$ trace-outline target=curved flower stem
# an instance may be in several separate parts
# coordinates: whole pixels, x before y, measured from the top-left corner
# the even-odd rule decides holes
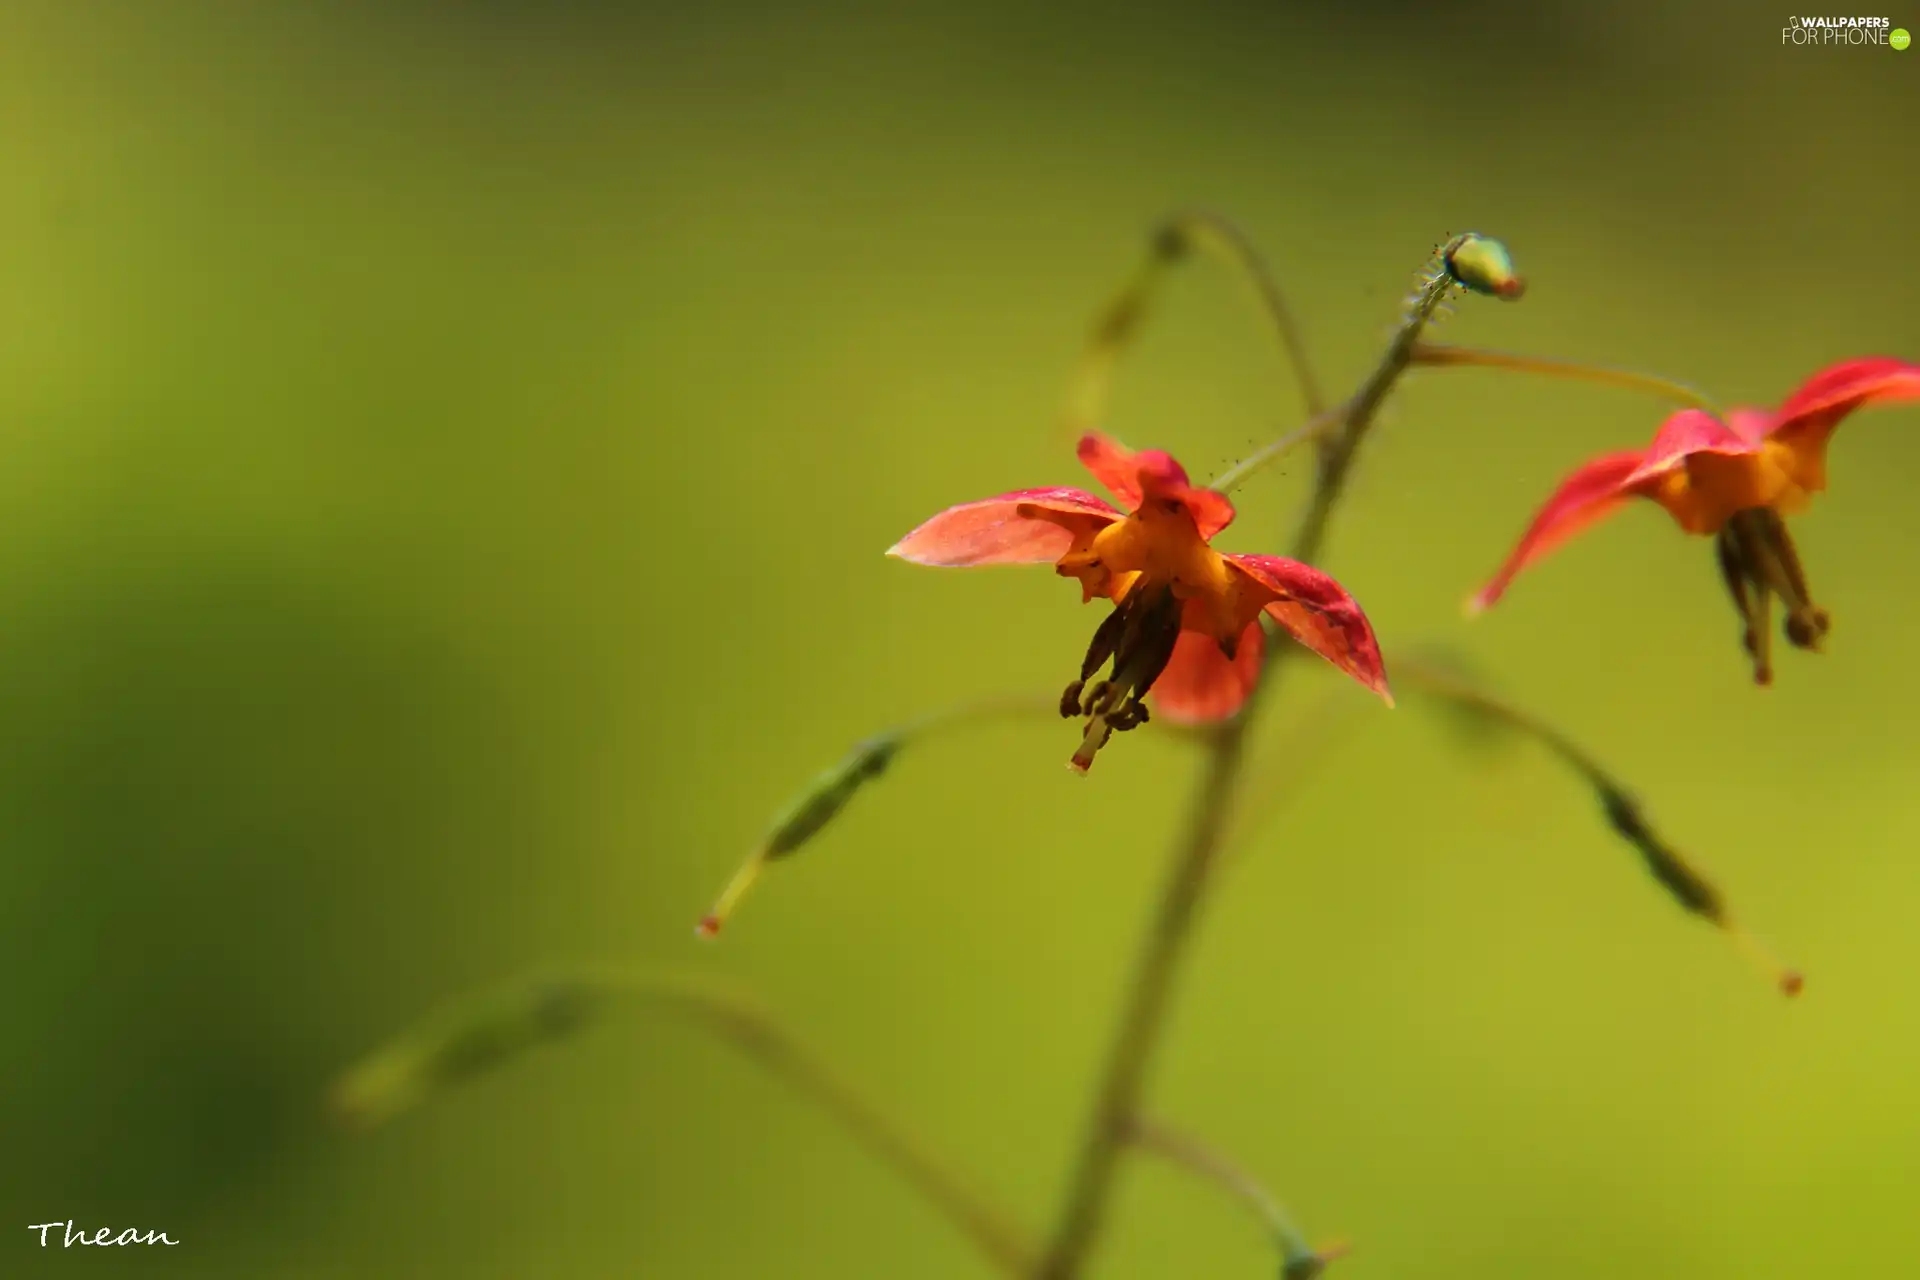
[[[1247,237],[1231,222],[1217,213],[1195,210],[1172,215],[1154,230],[1147,259],[1138,267],[1132,280],[1099,316],[1068,397],[1068,424],[1075,435],[1103,424],[1114,364],[1136,332],[1168,271],[1196,248],[1221,260],[1248,282],[1288,359],[1309,416],[1319,415],[1324,404],[1299,327],[1268,266]]]
[[[745,857],[695,929],[697,937],[714,939],[770,863],[790,857],[836,819],[860,790],[883,774],[904,746],[949,729],[991,721],[1040,715],[1058,717],[1059,695],[1011,695],[957,704],[860,741],[838,764],[816,776],[779,817],[765,839]]]
[[[1131,1121],[1127,1137],[1136,1147],[1159,1156],[1214,1184],[1251,1210],[1275,1240],[1282,1253],[1287,1278],[1316,1275],[1336,1252],[1316,1250],[1308,1243],[1282,1205],[1256,1178],[1220,1151],[1192,1135],[1139,1115]]]
[[[1229,847],[1222,859],[1235,862],[1247,853],[1250,838],[1318,781],[1323,770],[1336,762],[1354,734],[1373,718],[1374,706],[1350,696],[1351,690],[1336,686],[1323,689],[1312,705],[1289,718],[1284,736],[1266,759],[1251,761],[1248,768],[1261,779],[1250,791],[1226,837]],[[1397,682],[1400,660],[1396,655],[1391,660]]]
[[[1657,833],[1627,786],[1586,749],[1539,715],[1489,694],[1469,681],[1433,663],[1415,660],[1396,663],[1396,670],[1411,687],[1444,702],[1474,722],[1498,728],[1536,741],[1592,788],[1609,827],[1632,847],[1648,873],[1683,909],[1719,929],[1786,996],[1797,996],[1805,986],[1802,973],[1782,964],[1734,920],[1721,891]]]
[[[1613,386],[1650,393],[1684,406],[1698,408],[1724,420],[1725,414],[1717,404],[1701,393],[1683,384],[1665,378],[1601,366],[1473,348],[1439,344],[1417,343],[1413,350],[1413,363],[1430,366],[1480,366]]]
[[[677,1012],[793,1087],[957,1226],[1000,1273],[1018,1278],[1030,1272],[1035,1253],[1026,1236],[998,1206],[915,1134],[881,1110],[849,1078],[755,1001],[735,991],[707,983],[608,969],[580,968],[526,981],[462,1004],[396,1039],[345,1074],[332,1096],[336,1115],[362,1129],[385,1121],[449,1087],[500,1065],[525,1050],[563,1038],[599,1020],[623,998]]]
[[[1261,697],[1296,646],[1274,647],[1259,682],[1239,714],[1217,730],[1153,919],[1144,937],[1067,1196],[1036,1277],[1040,1280],[1068,1280],[1077,1275],[1100,1229],[1119,1160],[1139,1104],[1150,1062],[1164,1027],[1175,977],[1188,948],[1232,814],[1246,749],[1247,732]],[[1317,557],[1355,457],[1381,403],[1410,364],[1419,336],[1457,282],[1436,262],[1375,371],[1347,403],[1343,429],[1323,442],[1314,493],[1294,539],[1293,558],[1311,562]]]
[[[1229,493],[1266,466],[1305,444],[1320,442],[1342,426],[1348,419],[1351,406],[1344,405],[1319,414],[1300,427],[1260,448],[1225,471],[1212,481],[1209,487],[1221,493]]]

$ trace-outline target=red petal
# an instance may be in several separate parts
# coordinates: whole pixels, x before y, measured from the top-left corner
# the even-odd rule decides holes
[[[1778,415],[1784,422],[1837,409],[1844,413],[1878,399],[1907,400],[1920,398],[1920,366],[1887,357],[1868,357],[1841,362],[1815,373],[1781,405]]]
[[[1193,486],[1184,468],[1168,454],[1158,450],[1132,451],[1099,432],[1087,432],[1079,442],[1078,455],[1083,464],[1118,499],[1125,511],[1137,511],[1145,498],[1183,502],[1193,517],[1202,540],[1209,540],[1232,522],[1235,512],[1230,500],[1216,491]]]
[[[1083,519],[1091,531],[1123,517],[1097,496],[1075,488],[1048,488],[1013,492],[948,508],[917,527],[892,547],[886,554],[924,565],[954,567],[993,564],[1044,563],[1056,561],[1070,549],[1075,537],[1069,529],[1048,521],[1019,516],[1022,505],[1046,508]]]
[[[1213,637],[1200,629],[1184,629],[1180,634],[1167,667],[1152,686],[1150,694],[1155,715],[1173,723],[1199,723],[1225,719],[1241,708],[1257,681],[1264,652],[1264,634],[1256,621],[1242,634],[1234,660],[1228,660]],[[1188,602],[1186,611],[1195,611],[1198,602]]]
[[[1698,409],[1686,409],[1671,415],[1662,425],[1651,444],[1642,452],[1640,465],[1625,483],[1632,485],[1650,482],[1683,465],[1689,457],[1700,454],[1748,455],[1760,452],[1760,442],[1747,437],[1714,415]]]
[[[1099,483],[1115,496],[1123,510],[1130,512],[1138,509],[1142,496],[1135,453],[1101,432],[1089,431],[1080,438],[1077,448],[1077,457]]]
[[[1920,366],[1885,357],[1870,357],[1838,363],[1816,373],[1786,400],[1777,415],[1773,438],[1791,447],[1797,462],[1794,479],[1810,493],[1825,488],[1825,449],[1834,427],[1854,410],[1879,401],[1903,401],[1920,399]]]
[[[1518,572],[1618,508],[1635,492],[1626,483],[1641,467],[1644,455],[1637,451],[1623,451],[1594,458],[1567,477],[1539,511],[1498,573],[1469,603],[1473,612],[1488,608],[1499,599]]]
[[[1259,555],[1226,555],[1223,559],[1275,597],[1263,610],[1299,642],[1392,704],[1384,666],[1373,629],[1357,602],[1334,578],[1310,566],[1284,557]]]
[[[1746,441],[1757,444],[1766,438],[1776,427],[1779,418],[1772,411],[1746,407],[1736,407],[1728,411],[1727,422],[1732,431]]]

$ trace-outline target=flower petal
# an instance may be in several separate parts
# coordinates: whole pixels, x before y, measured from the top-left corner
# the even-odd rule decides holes
[[[1627,483],[1641,468],[1645,456],[1640,451],[1621,451],[1588,461],[1566,478],[1538,512],[1497,574],[1469,601],[1469,611],[1480,612],[1495,603],[1520,571],[1615,510],[1636,492]]]
[[[1903,400],[1920,398],[1920,366],[1888,357],[1866,357],[1838,363],[1815,373],[1780,406],[1779,418],[1788,420],[1837,409],[1846,412],[1876,400],[1885,399]]]
[[[1017,491],[948,508],[917,527],[887,551],[888,555],[931,566],[956,567],[990,564],[1043,563],[1056,561],[1072,547],[1076,536],[1071,526],[1083,521],[1088,534],[1123,517],[1099,497],[1082,490],[1062,487]],[[1019,515],[1021,507],[1049,509],[1068,518],[1062,523]]]
[[[1186,471],[1171,455],[1159,450],[1132,451],[1099,432],[1087,432],[1079,442],[1078,455],[1083,464],[1116,497],[1127,512],[1137,511],[1146,498],[1183,503],[1194,519],[1203,542],[1209,540],[1232,522],[1236,512],[1226,495],[1193,485]]]
[[[1350,594],[1332,577],[1306,564],[1279,556],[1253,555],[1226,555],[1221,558],[1272,598],[1263,610],[1299,642],[1392,704],[1382,657],[1371,624]]]
[[[1646,494],[1659,502],[1685,531],[1695,534],[1714,534],[1738,511],[1762,506],[1790,509],[1798,502],[1791,476],[1773,460],[1779,449],[1755,431],[1768,415],[1763,410],[1743,409],[1732,411],[1733,425],[1704,410],[1686,409],[1669,416],[1643,454],[1641,465],[1623,482],[1625,490]]]
[[[1225,719],[1239,710],[1256,684],[1264,655],[1265,636],[1257,621],[1249,625],[1238,643],[1235,659],[1228,660],[1215,639],[1202,628],[1181,630],[1168,665],[1152,686],[1149,696],[1156,717],[1173,723],[1200,723]],[[1192,615],[1198,602],[1188,602],[1184,612]]]
[[[1114,495],[1123,510],[1130,512],[1139,507],[1142,496],[1135,453],[1105,434],[1088,430],[1079,440],[1076,452],[1080,461],[1101,485]]]
[[[1907,401],[1920,399],[1920,366],[1885,357],[1869,357],[1841,362],[1816,373],[1788,398],[1777,414],[1772,438],[1790,449],[1793,480],[1810,493],[1826,488],[1825,449],[1834,427],[1854,410],[1879,401]]]
[[[1640,465],[1625,483],[1635,485],[1651,482],[1683,466],[1689,458],[1701,454],[1730,455],[1751,455],[1761,451],[1760,442],[1747,437],[1714,415],[1698,409],[1686,409],[1671,415],[1662,425],[1651,444],[1642,452]]]
[[[1231,501],[1218,491],[1192,486],[1183,467],[1168,454],[1154,449],[1138,453],[1139,477],[1145,500],[1183,504],[1194,521],[1201,541],[1209,541],[1232,522],[1236,513]]]
[[[1735,407],[1727,412],[1727,425],[1744,440],[1757,444],[1765,439],[1775,428],[1778,422],[1778,416],[1771,411],[1749,407]]]

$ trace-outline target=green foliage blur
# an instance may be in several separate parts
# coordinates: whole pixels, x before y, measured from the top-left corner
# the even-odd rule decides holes
[[[1429,248],[1469,227],[1505,238],[1533,286],[1520,305],[1466,299],[1440,338],[1667,373],[1731,402],[1771,403],[1821,364],[1859,353],[1920,357],[1912,154],[1920,53],[1780,47],[1774,14],[1743,5],[831,4],[702,6],[10,0],[0,14],[0,963],[8,977],[0,1071],[0,1274],[230,1277],[975,1277],[986,1271],[949,1227],[780,1085],[682,1024],[636,1016],[488,1075],[365,1137],[329,1125],[321,1101],[343,1067],[450,998],[570,958],[721,976],[750,987],[1042,1227],[1059,1193],[1119,991],[1195,769],[1187,745],[1151,731],[1116,741],[1085,780],[1067,772],[1071,725],[999,725],[917,747],[763,886],[714,948],[690,926],[793,789],[870,733],[954,700],[1063,685],[1098,619],[1046,570],[934,573],[879,554],[939,507],[1015,487],[1081,483],[1058,412],[1088,322],[1133,266],[1156,216],[1194,203],[1227,211],[1276,263],[1335,393],[1365,374]],[[1340,1276],[1766,1277],[1897,1274],[1920,1249],[1920,1036],[1913,583],[1920,411],[1864,413],[1839,433],[1829,494],[1795,528],[1817,597],[1836,617],[1828,654],[1780,653],[1776,688],[1754,690],[1708,547],[1638,509],[1545,562],[1477,623],[1459,613],[1565,468],[1650,437],[1663,407],[1628,393],[1463,369],[1410,377],[1369,446],[1326,562],[1366,605],[1388,648],[1445,639],[1616,768],[1745,920],[1810,978],[1795,1005],[1650,885],[1577,784],[1538,752],[1470,753],[1409,704],[1322,743],[1302,713],[1320,695],[1366,698],[1305,663],[1264,724],[1256,795],[1300,783],[1220,886],[1152,1089],[1157,1108],[1258,1170],[1316,1237],[1358,1242]],[[1210,475],[1302,418],[1288,373],[1232,279],[1201,266],[1180,276],[1119,374],[1111,430]],[[1112,1278],[1269,1276],[1268,1245],[1239,1208],[1160,1166],[1128,1171],[1096,1271]],[[1311,470],[1296,460],[1244,489],[1226,549],[1280,551]],[[175,1249],[43,1249],[27,1225],[164,1229]]]

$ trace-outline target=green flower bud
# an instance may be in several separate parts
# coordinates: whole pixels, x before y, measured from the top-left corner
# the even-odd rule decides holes
[[[1516,272],[1510,253],[1501,241],[1472,232],[1453,238],[1441,252],[1447,272],[1455,282],[1472,291],[1508,300],[1518,300],[1525,293],[1525,280]]]

